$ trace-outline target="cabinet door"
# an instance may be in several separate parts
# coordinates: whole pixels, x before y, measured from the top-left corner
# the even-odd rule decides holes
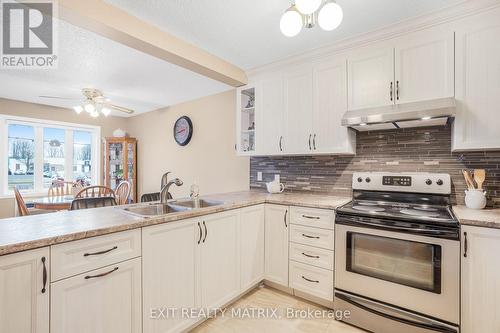
[[[453,135],[453,150],[469,150],[496,149],[500,148],[500,138],[498,132],[500,125],[499,109],[500,101],[500,44],[498,40],[500,33],[500,21],[496,13],[488,13],[488,15],[477,19],[471,22],[467,22],[459,26],[456,32],[456,87],[457,113],[454,124]]]
[[[286,152],[296,154],[312,152],[312,70],[308,65],[297,69],[293,69],[286,74],[285,83],[285,95],[286,143]]]
[[[491,332],[500,332],[500,317],[497,315],[500,308],[500,290],[499,286],[500,276],[500,266],[498,263],[497,254],[500,253],[500,230],[486,228],[466,226],[462,226],[462,319],[461,332],[466,333]],[[465,253],[465,242],[467,242],[467,249]]]
[[[288,269],[289,227],[289,206],[273,205],[266,205],[265,212],[265,276],[266,280],[277,283],[284,286],[288,286]]]
[[[41,258],[45,258],[45,266],[48,271],[49,265],[49,248],[43,248],[41,249],[3,256],[0,256],[0,333],[49,333],[49,286],[43,293],[44,283],[43,279],[44,273],[44,265]]]
[[[396,40],[395,57],[395,91],[396,103],[404,103],[450,97],[454,97],[454,33],[447,31],[441,32],[442,28],[436,28],[408,35]]]
[[[142,329],[141,316],[142,312],[141,305],[141,259],[137,258],[55,282],[51,286],[51,333],[140,333]]]
[[[196,285],[198,273],[196,263],[199,240],[201,245],[201,223],[193,221],[181,221],[180,223],[161,225],[143,228],[143,322],[144,332],[157,333],[177,332],[192,325],[195,321],[184,318],[178,313],[171,314],[166,318],[155,319],[151,317],[151,309],[168,308],[176,309],[187,308],[196,308],[198,304]]]
[[[200,248],[200,275],[201,305],[205,308],[213,308],[221,306],[227,303],[238,295],[240,290],[239,242],[238,237],[239,212],[237,210],[218,214],[210,215],[203,218],[202,223],[204,230],[202,245]]]
[[[351,130],[341,125],[341,120],[343,115],[347,110],[347,80],[346,59],[342,58],[337,60],[326,61],[316,64],[313,69],[313,130],[312,147],[314,152],[331,153],[355,153],[355,133]]]
[[[283,78],[281,73],[268,75],[260,81],[259,88],[257,93],[260,98],[256,100],[258,116],[260,126],[257,128],[258,142],[258,154],[277,154],[284,151],[285,144],[285,140],[283,131],[284,127],[284,97]]]
[[[244,292],[261,281],[264,277],[264,241],[265,230],[264,209],[264,205],[260,205],[242,209],[240,217],[240,246],[241,256],[240,265],[241,291]]]
[[[351,110],[382,106],[390,105],[394,103],[394,51],[392,47],[378,49],[368,49],[356,51],[356,54],[348,57],[348,109]],[[392,95],[391,92],[391,83],[392,85]]]

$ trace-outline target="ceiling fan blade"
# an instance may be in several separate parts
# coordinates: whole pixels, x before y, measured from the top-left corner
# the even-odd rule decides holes
[[[124,107],[112,104],[106,103],[105,105],[117,111],[129,114],[133,114],[134,112],[134,110]]]
[[[81,100],[81,99],[79,96],[78,98],[68,97],[50,96],[46,95],[39,95],[38,97],[42,98],[53,99],[70,100]]]

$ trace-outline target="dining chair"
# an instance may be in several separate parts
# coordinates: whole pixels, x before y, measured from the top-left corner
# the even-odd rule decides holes
[[[115,197],[108,196],[106,197],[90,197],[74,199],[72,202],[70,210],[77,210],[95,208],[103,207],[114,206],[117,204],[115,198]]]
[[[19,190],[15,187],[14,188],[14,192],[19,214],[19,216],[26,216],[30,215],[30,213],[22,196]]]
[[[115,192],[110,188],[105,186],[97,185],[96,186],[92,186],[86,187],[82,189],[75,195],[75,199],[84,198],[106,197],[111,197],[115,198]]]
[[[141,202],[146,202],[159,201],[160,199],[160,192],[156,192],[154,193],[147,193],[142,195],[141,198]]]
[[[61,196],[70,195],[74,194],[74,188],[77,187],[77,183],[66,181],[54,181],[50,187],[48,193],[48,197]]]
[[[131,187],[130,182],[126,181],[119,182],[121,183],[116,187],[115,192],[116,200],[118,205],[123,205],[129,203],[129,198],[131,190]]]

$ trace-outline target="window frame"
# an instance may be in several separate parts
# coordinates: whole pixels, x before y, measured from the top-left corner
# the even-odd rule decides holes
[[[74,131],[83,131],[90,132],[92,137],[91,141],[92,153],[91,161],[92,169],[92,185],[101,185],[101,162],[100,158],[101,154],[101,127],[97,126],[58,121],[7,115],[0,114],[0,156],[6,156],[0,164],[0,197],[13,197],[13,191],[9,191],[8,186],[8,174],[7,170],[8,150],[8,125],[15,124],[30,126],[34,127],[34,142],[35,146],[34,169],[34,190],[23,191],[23,195],[28,197],[46,194],[48,189],[43,187],[44,142],[43,131],[44,128],[57,128],[65,130],[65,179],[73,179],[73,165]]]

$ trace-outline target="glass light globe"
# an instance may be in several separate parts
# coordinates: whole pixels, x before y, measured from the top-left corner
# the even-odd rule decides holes
[[[343,19],[343,11],[341,7],[337,3],[333,2],[327,2],[321,9],[318,15],[318,24],[323,30],[330,31],[335,29],[339,26]]]
[[[99,116],[99,112],[97,110],[93,110],[95,111],[90,112],[90,116],[94,118],[100,117]]]
[[[320,6],[322,2],[322,0],[296,0],[295,3],[297,10],[303,14],[309,15],[310,14],[314,13]]]
[[[78,105],[79,106],[75,106],[73,107],[74,111],[78,114],[80,114],[83,110],[82,106]]]
[[[294,9],[296,8],[290,7],[282,16],[280,22],[280,29],[283,34],[288,37],[292,37],[297,35],[301,30],[303,26],[302,15]]]
[[[85,102],[84,109],[87,113],[91,113],[95,111],[95,107],[91,102],[87,102],[86,104]]]
[[[112,111],[108,108],[104,107],[101,110],[102,114],[107,117],[111,112]]]

